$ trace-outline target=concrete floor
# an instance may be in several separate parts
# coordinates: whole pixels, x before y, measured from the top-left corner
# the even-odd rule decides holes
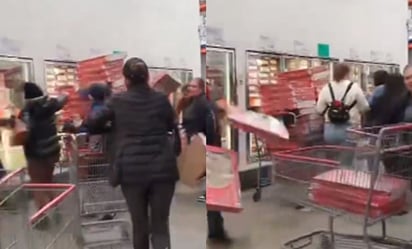
[[[315,211],[309,212],[304,212],[293,209],[295,206],[280,200],[276,195],[276,188],[272,186],[264,189],[261,202],[255,203],[252,200],[253,190],[243,194],[244,211],[239,214],[225,214],[226,227],[235,242],[230,246],[209,246],[208,249],[234,248],[239,249],[252,249],[282,248],[282,244],[290,240],[309,233],[319,230],[327,230],[328,226],[328,216],[324,213]],[[391,218],[388,222],[387,230],[389,235],[407,240],[412,239],[410,227],[412,226],[412,213],[406,216]],[[335,225],[336,232],[355,235],[361,234],[362,228],[362,224],[360,219],[345,217],[337,219]],[[379,235],[381,226],[377,225],[370,229],[372,234]],[[320,247],[306,247],[310,249],[314,248],[318,249]]]
[[[326,230],[328,222],[327,215],[323,213],[315,211],[307,213],[295,210],[294,205],[279,200],[275,193],[279,192],[276,187],[270,187],[263,189],[262,200],[258,203],[253,203],[252,198],[253,191],[243,192],[243,199],[244,211],[239,214],[225,214],[225,221],[227,230],[230,236],[235,240],[231,246],[206,245],[206,214],[205,205],[196,202],[196,198],[201,191],[199,189],[195,190],[179,185],[172,205],[171,224],[172,248],[177,249],[223,249],[227,248],[242,249],[256,249],[281,248],[282,243],[302,235],[310,233],[317,230]],[[412,214],[393,218],[388,221],[388,231],[389,235],[407,239],[412,239],[412,235],[410,229],[412,222]],[[336,221],[336,231],[342,233],[361,234],[361,221],[347,218],[341,218]],[[370,230],[375,234],[379,234],[379,227],[374,227]],[[316,246],[314,247],[304,247],[301,249],[319,249],[322,247]],[[129,245],[121,249],[131,249]]]

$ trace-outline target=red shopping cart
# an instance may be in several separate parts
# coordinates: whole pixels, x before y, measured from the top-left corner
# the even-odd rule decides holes
[[[280,196],[294,203],[316,208],[327,213],[329,217],[329,231],[321,231],[307,235],[286,243],[285,248],[312,248],[410,248],[412,244],[396,238],[391,238],[387,235],[385,219],[408,209],[407,197],[410,193],[412,150],[409,140],[412,136],[412,125],[397,125],[389,127],[380,127],[361,129],[352,129],[348,131],[349,137],[348,146],[312,146],[274,153],[274,174],[277,181]],[[363,235],[359,236],[336,234],[334,230],[334,218],[348,214],[352,217],[361,217],[363,221]],[[382,236],[377,237],[369,236],[367,228],[379,222],[382,224]],[[386,172],[379,166],[383,163],[394,171]]]
[[[76,184],[79,194],[79,207],[83,231],[85,235],[87,248],[122,248],[131,244],[130,232],[131,226],[129,221],[120,216],[128,211],[126,203],[120,189],[111,187],[108,178],[110,169],[109,156],[105,147],[104,136],[99,139],[95,138],[91,138],[88,134],[79,134],[75,135],[62,135],[64,161],[69,167],[69,177],[71,183]],[[96,220],[99,215],[103,215],[103,218]],[[105,215],[110,216],[108,220],[105,219]]]
[[[0,189],[2,198],[0,201],[0,242],[1,248],[20,249],[24,248],[31,249],[81,249],[83,245],[78,212],[72,208],[78,206],[77,201],[75,186],[71,184],[27,184],[22,181],[25,175],[25,171],[21,170],[12,173],[5,177],[0,184]],[[33,207],[31,199],[31,195],[38,191],[53,193],[55,198],[38,210]]]

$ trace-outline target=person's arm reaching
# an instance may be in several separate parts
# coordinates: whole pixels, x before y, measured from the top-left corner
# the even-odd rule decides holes
[[[49,101],[49,105],[52,110],[52,112],[57,112],[61,110],[66,104],[68,101],[68,96],[66,95],[62,95],[56,98],[50,98]]]
[[[327,94],[329,90],[327,85],[324,87],[323,87],[318,96],[317,104],[316,106],[316,110],[318,113],[323,115],[327,109],[328,107],[327,98]]]
[[[368,101],[365,95],[362,90],[358,84],[354,84],[353,87],[354,87],[353,91],[354,89],[356,96],[355,94],[356,105],[357,109],[362,113],[365,113],[370,110],[369,102]]]
[[[87,120],[85,121],[85,125],[90,133],[98,133],[103,130],[105,130],[109,123],[113,122],[115,116],[112,104],[112,100],[109,100],[101,109],[95,112],[88,116]]]

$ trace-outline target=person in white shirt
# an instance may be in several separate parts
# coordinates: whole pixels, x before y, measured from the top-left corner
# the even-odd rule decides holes
[[[359,126],[361,122],[361,115],[365,113],[369,110],[369,104],[362,90],[358,84],[350,81],[350,67],[345,64],[338,64],[334,66],[333,75],[333,81],[323,87],[319,94],[316,108],[318,113],[322,114],[325,118],[324,139],[326,144],[339,145],[346,143],[346,128]]]

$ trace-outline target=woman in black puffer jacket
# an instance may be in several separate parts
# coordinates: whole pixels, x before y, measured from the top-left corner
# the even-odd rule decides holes
[[[67,101],[67,96],[56,98],[50,98],[44,94],[40,87],[34,83],[28,82],[24,84],[25,104],[20,117],[27,125],[29,133],[25,144],[24,149],[28,164],[28,172],[32,183],[51,183],[53,180],[53,172],[55,164],[58,160],[60,155],[60,147],[59,138],[57,134],[56,119],[55,115],[57,111],[61,110]],[[36,190],[33,194],[37,208],[41,208],[50,201],[53,197],[50,193]]]

